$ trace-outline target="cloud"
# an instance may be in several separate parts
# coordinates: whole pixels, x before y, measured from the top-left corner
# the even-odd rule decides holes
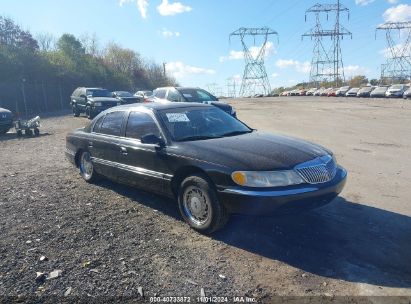
[[[355,0],[355,3],[356,5],[365,6],[369,4],[374,2],[376,0]]]
[[[131,3],[136,1],[137,7],[142,17],[142,18],[146,19],[147,17],[148,6],[149,6],[148,0],[119,0],[119,4],[121,7],[125,4]]]
[[[148,0],[137,0],[137,5],[139,11],[143,19],[147,18],[147,12],[149,4],[148,5]]]
[[[174,32],[169,30],[165,28],[163,28],[161,32],[160,32],[163,37],[167,38],[176,37],[180,37],[181,33],[179,32]]]
[[[270,76],[274,78],[275,78],[279,76],[279,74],[278,73],[274,73]]]
[[[178,61],[176,62],[170,62],[166,64],[166,68],[167,72],[173,75],[176,79],[183,78],[189,75],[213,75],[217,72],[215,70],[197,67],[184,64],[183,62]]]
[[[370,72],[368,68],[362,67],[358,65],[349,65],[344,67],[344,73],[346,77],[351,77],[361,75],[366,75]]]
[[[289,68],[293,68],[300,73],[307,74],[309,73],[311,68],[311,64],[309,61],[301,62],[297,60],[288,59],[280,59],[276,61],[276,66],[282,69]]]
[[[228,56],[221,56],[219,59],[220,62],[224,62],[230,60],[237,60],[244,59],[244,53],[243,51],[239,51],[231,50]],[[265,58],[269,57],[271,55],[276,53],[276,51],[272,42],[267,42],[266,47],[265,54]],[[249,49],[250,52],[254,59],[257,57],[262,46],[263,45],[259,46],[254,46]]]
[[[388,0],[386,1],[390,4],[394,4],[398,3],[398,0]]]
[[[400,5],[393,7],[392,7],[388,9],[384,12],[383,17],[386,22],[401,22],[410,21],[411,19],[411,5],[404,4],[400,4]]]
[[[170,4],[168,0],[162,0],[162,2],[158,7],[157,5],[157,9],[160,15],[165,16],[174,16],[174,15],[186,12],[189,12],[193,9],[189,6],[183,5],[182,3],[178,2],[171,3]]]

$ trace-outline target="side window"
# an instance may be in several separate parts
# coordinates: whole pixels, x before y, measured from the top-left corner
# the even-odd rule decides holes
[[[102,122],[99,133],[108,134],[106,135],[120,136],[121,134],[121,129],[123,124],[124,118],[124,112],[122,111],[118,111],[116,112],[112,112],[107,114]]]
[[[180,94],[174,89],[172,89],[168,91],[167,100],[174,102],[179,102],[181,101],[180,96]]]
[[[144,135],[153,134],[160,137],[160,133],[158,128],[155,122],[151,116],[146,113],[138,112],[131,112],[127,123],[126,132],[126,137],[140,140]]]
[[[101,133],[100,132],[101,125],[105,117],[105,115],[102,116],[98,119],[94,125],[93,130],[93,132],[97,133]]]
[[[164,99],[166,95],[166,90],[164,89],[159,89],[155,91],[155,97],[162,99]]]

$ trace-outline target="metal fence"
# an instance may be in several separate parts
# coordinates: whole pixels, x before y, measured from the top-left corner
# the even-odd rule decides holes
[[[62,83],[57,81],[53,82],[21,80],[23,81],[5,82],[0,82],[0,107],[8,109],[14,112],[14,113],[27,116],[28,115],[36,114],[46,112],[62,110],[70,108],[70,101],[69,97],[74,90],[76,86]]]

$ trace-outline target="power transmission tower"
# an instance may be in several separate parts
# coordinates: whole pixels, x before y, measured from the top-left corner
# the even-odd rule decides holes
[[[219,95],[217,94],[218,92],[217,93],[218,88],[218,84],[216,83],[211,83],[206,85],[208,91],[215,96]]]
[[[411,80],[411,22],[387,22],[377,27],[376,32],[381,31],[385,31],[388,49],[387,59],[386,63],[381,65],[381,83],[387,84],[391,84],[395,82],[403,82],[407,80]],[[405,39],[403,42],[399,41],[403,32],[405,32]],[[398,31],[398,39],[394,35],[393,31]]]
[[[341,83],[345,81],[344,68],[341,47],[341,40],[346,36],[350,36],[352,39],[352,33],[342,26],[340,22],[341,14],[345,12],[349,19],[349,9],[339,3],[341,2],[338,0],[336,4],[317,4],[306,10],[305,20],[307,19],[307,15],[312,13],[315,14],[316,24],[311,30],[302,35],[302,39],[305,37],[309,37],[314,41],[313,56],[311,64],[310,78],[310,82],[314,85],[318,87],[321,81],[333,81],[335,86],[338,87]],[[333,29],[324,30],[321,23],[321,15],[326,14],[328,20],[329,14],[335,15],[335,24]],[[323,42],[323,37],[330,37],[333,42],[328,51]]]
[[[276,35],[278,40],[278,33],[275,31],[267,27],[261,28],[241,28],[230,34],[230,42],[232,37],[236,36],[240,37],[243,48],[245,63],[245,67],[241,86],[239,94],[240,96],[253,95],[257,90],[264,94],[268,94],[271,93],[271,89],[265,66],[266,49],[269,36]],[[254,44],[252,49],[246,38],[253,38]],[[261,47],[256,45],[256,40],[263,40]]]
[[[237,79],[233,77],[227,79],[227,97],[235,98],[237,95]]]

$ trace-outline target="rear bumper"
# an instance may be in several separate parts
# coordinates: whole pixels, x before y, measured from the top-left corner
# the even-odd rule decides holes
[[[306,184],[295,187],[290,187],[279,190],[246,190],[239,187],[237,188],[223,189],[218,192],[220,200],[229,212],[236,214],[259,215],[267,215],[279,213],[296,213],[320,207],[329,203],[341,192],[345,185],[347,176],[346,170],[339,166],[335,178],[331,181],[324,184],[310,185]]]

